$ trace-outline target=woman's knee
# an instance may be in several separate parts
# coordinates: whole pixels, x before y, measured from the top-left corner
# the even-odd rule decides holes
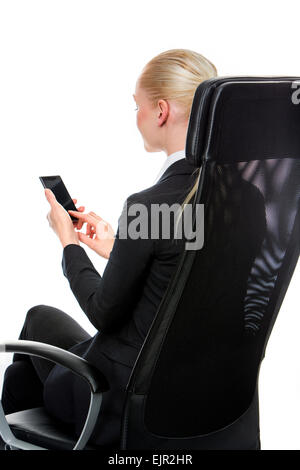
[[[43,304],[39,304],[32,307],[28,310],[27,315],[30,318],[34,318],[39,315],[44,311],[46,310],[44,309],[48,307],[47,306]]]
[[[20,339],[34,340],[37,332],[39,331],[41,323],[41,319],[44,315],[47,310],[47,306],[42,304],[31,307],[29,310],[28,309],[23,326],[19,340]]]
[[[25,322],[26,324],[33,323],[37,320],[39,321],[42,314],[46,311],[47,307],[46,305],[40,304],[30,308],[27,312]]]

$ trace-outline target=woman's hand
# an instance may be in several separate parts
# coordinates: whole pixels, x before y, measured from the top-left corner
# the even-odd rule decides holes
[[[80,213],[75,212],[77,211],[68,210],[69,214],[75,216],[79,218],[79,222],[77,228],[81,228],[84,223],[87,223],[86,234],[79,232],[76,233],[79,240],[88,246],[98,254],[104,258],[108,259],[114,243],[115,237],[113,230],[110,224],[97,215],[93,212],[89,212],[88,214]]]
[[[48,187],[45,191],[45,195],[51,207],[51,211],[47,214],[47,218],[50,226],[58,236],[61,242],[63,247],[69,244],[76,244],[80,245],[77,234],[75,230],[75,226],[78,226],[78,222],[73,222],[68,213],[63,207],[56,199],[54,194]],[[84,207],[82,206],[78,209],[79,213],[84,212]],[[77,200],[73,198],[73,202],[76,204]],[[74,215],[78,215],[78,212],[74,211]]]

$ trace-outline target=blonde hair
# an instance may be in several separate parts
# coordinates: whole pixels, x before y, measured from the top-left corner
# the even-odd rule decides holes
[[[143,70],[139,79],[140,88],[144,89],[150,102],[155,107],[159,99],[173,100],[182,107],[182,118],[188,121],[190,114],[195,92],[200,83],[210,78],[217,76],[217,70],[213,63],[199,53],[186,49],[172,49],[163,52],[156,56],[147,63]],[[196,182],[187,195],[181,206],[181,216],[186,205],[191,200],[197,189],[200,176],[200,168],[196,168],[193,174],[199,172]],[[178,218],[176,227],[178,224],[179,218]]]

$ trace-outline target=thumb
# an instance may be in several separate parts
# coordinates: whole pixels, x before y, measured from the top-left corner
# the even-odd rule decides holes
[[[54,194],[49,188],[45,188],[45,194],[46,198],[51,206],[55,203],[57,202]]]
[[[88,246],[92,249],[94,250],[96,246],[96,241],[85,234],[81,232],[77,232],[77,233],[79,240]]]

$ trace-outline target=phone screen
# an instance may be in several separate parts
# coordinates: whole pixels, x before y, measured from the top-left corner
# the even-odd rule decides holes
[[[60,176],[56,175],[57,176],[47,176],[39,177],[44,187],[45,188],[49,188],[54,193],[57,200],[67,211],[72,210],[77,211],[76,207]],[[69,214],[72,220],[77,222],[78,220],[77,218]]]

